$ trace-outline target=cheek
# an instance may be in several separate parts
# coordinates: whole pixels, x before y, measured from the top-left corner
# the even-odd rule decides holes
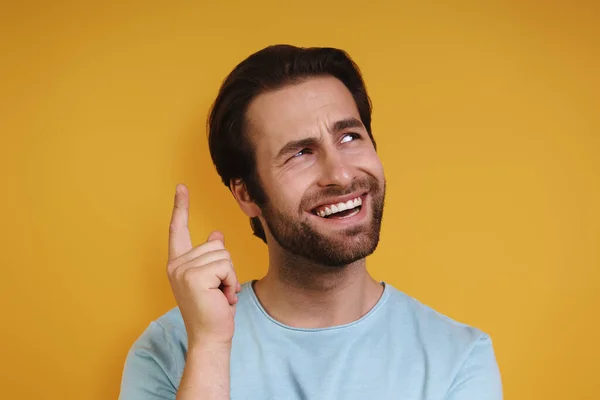
[[[309,180],[305,173],[287,173],[279,176],[273,176],[268,189],[267,195],[270,203],[279,210],[285,211],[286,213],[295,212],[298,210],[301,201],[306,190],[309,185]]]
[[[347,154],[347,159],[350,165],[354,165],[357,169],[362,170],[380,179],[383,179],[383,166],[377,154],[374,149],[364,150],[363,148],[362,151],[356,151],[356,152]]]
[[[372,168],[375,172],[373,173],[382,180],[384,179],[384,173],[383,166],[379,158],[376,156],[372,161]]]

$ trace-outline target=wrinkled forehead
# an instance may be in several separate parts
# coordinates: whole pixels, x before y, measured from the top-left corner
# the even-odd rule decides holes
[[[250,134],[257,151],[263,156],[273,156],[281,146],[292,140],[297,140],[309,137],[319,137],[331,133],[336,123],[343,120],[354,119],[360,120],[359,113],[351,93],[341,81],[332,77],[319,77],[310,79],[259,95],[251,102],[246,115]]]

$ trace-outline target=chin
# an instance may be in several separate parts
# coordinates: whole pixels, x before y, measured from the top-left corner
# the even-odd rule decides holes
[[[354,263],[363,259],[372,254],[377,248],[379,240],[379,233],[372,234],[369,238],[357,237],[342,239],[345,242],[340,243],[336,240],[326,239],[322,240],[322,250],[313,256],[314,261],[321,262],[327,266],[336,267],[342,267]]]

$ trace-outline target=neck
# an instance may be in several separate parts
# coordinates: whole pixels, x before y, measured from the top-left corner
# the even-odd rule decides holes
[[[357,320],[369,312],[378,301],[384,288],[368,274],[365,258],[351,264],[339,267],[333,267],[320,265],[287,253],[274,254],[270,251],[270,262],[268,274],[254,285],[255,292],[262,305],[270,316],[285,325],[301,328],[320,328],[347,324]]]

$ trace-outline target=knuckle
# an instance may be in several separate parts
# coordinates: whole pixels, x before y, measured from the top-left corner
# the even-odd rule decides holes
[[[231,260],[231,256],[228,250],[224,249],[220,251],[220,255],[225,259],[227,260]]]
[[[233,269],[233,267],[232,263],[230,259],[222,259],[218,261],[220,267],[222,268]]]
[[[172,275],[174,270],[175,270],[175,265],[171,262],[169,262],[166,267],[166,271],[168,275]]]
[[[174,260],[171,260],[167,263],[166,270],[169,275],[171,275],[177,270],[181,263],[176,259],[172,259]]]
[[[184,268],[181,266],[174,269],[171,274],[172,278],[173,279],[177,281],[181,281],[183,278],[185,274],[189,269]]]
[[[191,269],[187,269],[181,273],[181,278],[183,282],[189,285],[197,279],[198,271],[194,268],[189,268]]]

